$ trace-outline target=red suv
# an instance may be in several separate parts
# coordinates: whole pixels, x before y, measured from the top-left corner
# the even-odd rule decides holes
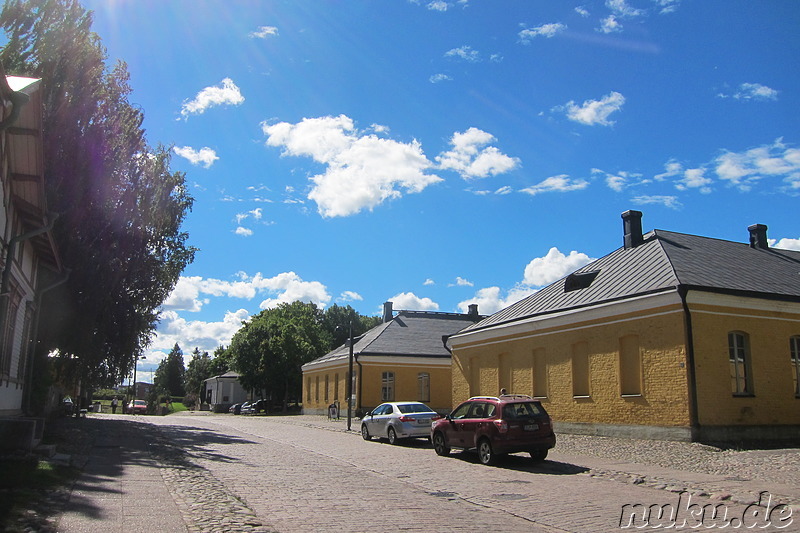
[[[441,456],[447,456],[453,448],[468,450],[476,449],[481,463],[488,465],[495,463],[498,456],[509,453],[522,452],[529,452],[534,461],[543,461],[547,456],[548,450],[554,447],[556,439],[549,416],[540,402],[525,395],[503,395],[499,397],[480,396],[471,398],[458,406],[447,416],[434,422],[431,428],[431,440],[436,453]]]

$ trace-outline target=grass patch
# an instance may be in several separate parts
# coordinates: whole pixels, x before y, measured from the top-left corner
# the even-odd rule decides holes
[[[27,458],[0,459],[0,531],[16,531],[13,526],[25,511],[35,506],[37,502],[43,498],[46,492],[61,488],[66,489],[77,476],[78,471],[70,467],[53,465],[34,457]]]

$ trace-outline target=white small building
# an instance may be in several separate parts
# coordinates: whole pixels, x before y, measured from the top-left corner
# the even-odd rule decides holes
[[[237,403],[241,403],[247,400],[247,392],[239,381],[239,374],[233,371],[229,371],[221,375],[209,378],[204,381],[204,392],[202,399],[202,404],[208,404],[211,411],[216,412],[224,412],[228,410],[230,406]]]

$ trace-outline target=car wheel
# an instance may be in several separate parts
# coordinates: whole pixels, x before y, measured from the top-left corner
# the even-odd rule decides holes
[[[397,444],[398,439],[397,438],[396,431],[391,427],[389,427],[387,434],[389,444],[393,445]]]
[[[478,456],[481,463],[485,465],[492,465],[496,463],[496,457],[493,452],[491,444],[488,439],[483,438],[478,444]]]
[[[531,457],[534,462],[541,462],[545,460],[548,454],[548,450],[538,450],[536,451],[531,451],[530,454]]]
[[[432,442],[434,449],[437,455],[442,456],[446,456],[450,454],[451,448],[446,445],[444,437],[442,433],[438,432],[433,436]]]
[[[371,440],[371,437],[368,430],[366,425],[362,423],[361,430],[361,434],[363,439],[368,441]]]

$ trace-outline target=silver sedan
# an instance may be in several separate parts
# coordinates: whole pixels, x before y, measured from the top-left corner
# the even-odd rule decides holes
[[[430,437],[430,429],[432,421],[441,418],[440,415],[424,404],[419,402],[388,402],[380,405],[362,417],[361,430],[362,437],[366,440],[370,440],[374,437],[387,438],[390,444],[396,444],[399,439],[412,438]]]

